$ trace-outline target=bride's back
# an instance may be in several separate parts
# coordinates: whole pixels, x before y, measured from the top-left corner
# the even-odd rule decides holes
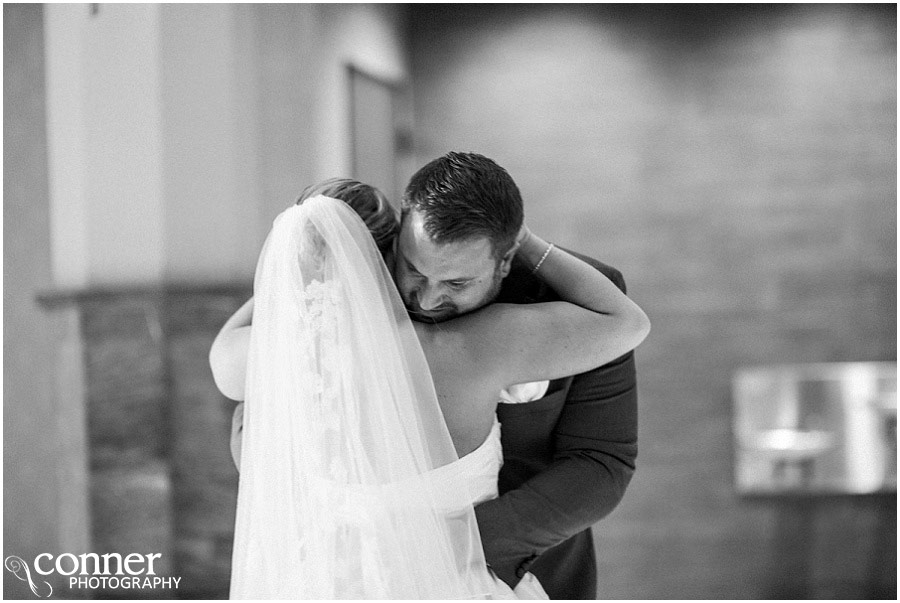
[[[415,323],[416,330],[431,371],[438,400],[457,453],[461,457],[473,451],[483,443],[491,431],[501,390],[510,384],[503,383],[501,375],[502,358],[483,358],[474,351],[473,341],[476,337],[474,325],[469,321],[458,319],[436,324]]]

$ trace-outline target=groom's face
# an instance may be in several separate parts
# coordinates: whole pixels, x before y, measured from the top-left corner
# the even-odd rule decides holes
[[[396,243],[394,277],[406,307],[414,318],[426,322],[439,322],[477,309],[489,303],[497,296],[503,278],[508,271],[508,266],[504,269],[505,262],[498,262],[494,256],[491,241],[485,236],[466,241],[441,244],[435,243],[424,229],[424,221],[420,212],[412,211],[405,216]]]

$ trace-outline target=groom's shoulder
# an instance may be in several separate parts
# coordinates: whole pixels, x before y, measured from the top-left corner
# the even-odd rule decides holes
[[[531,273],[531,267],[520,264],[514,263],[509,275],[505,278],[499,295],[496,301],[506,303],[534,303],[558,300],[559,298],[554,291],[545,285],[542,280]],[[572,250],[562,248],[600,271],[624,292],[626,292],[626,285],[621,272],[616,268],[606,263]]]

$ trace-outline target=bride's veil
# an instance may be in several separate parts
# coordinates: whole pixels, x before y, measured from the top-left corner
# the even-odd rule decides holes
[[[491,589],[472,507],[465,491],[443,492],[428,472],[458,460],[439,408],[429,369],[412,325],[386,267],[363,221],[343,202],[318,195],[288,209],[277,217],[260,255],[254,285],[254,311],[249,357],[231,588],[231,598],[340,599],[369,598],[411,599],[480,597]]]

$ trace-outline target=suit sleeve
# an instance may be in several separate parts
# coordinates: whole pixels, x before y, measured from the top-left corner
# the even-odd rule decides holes
[[[619,503],[634,472],[637,453],[637,397],[635,368],[633,351],[610,363],[574,377],[554,433],[554,462],[546,469],[515,489],[475,507],[487,561],[501,579],[513,586],[535,558],[548,549],[581,532],[608,515]],[[625,292],[625,285],[620,273],[605,266],[604,272]]]

